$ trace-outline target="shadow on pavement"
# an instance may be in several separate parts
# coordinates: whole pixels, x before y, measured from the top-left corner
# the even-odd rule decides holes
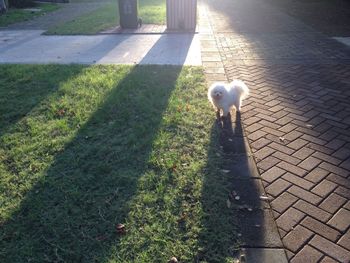
[[[217,262],[224,262],[227,258],[240,256],[245,254],[239,248],[271,247],[272,248],[281,247],[281,242],[271,213],[269,210],[269,205],[256,167],[243,132],[240,113],[236,113],[232,123],[231,119],[219,120],[215,123],[212,130],[213,137],[214,141],[216,132],[219,136],[219,142],[212,141],[212,145],[209,151],[209,157],[208,164],[212,163],[214,158],[220,158],[223,164],[216,176],[218,178],[205,178],[202,195],[203,204],[206,215],[203,221],[204,229],[200,237],[200,245],[202,249],[198,255],[198,261]],[[214,150],[218,148],[220,143],[222,150],[221,156],[215,155]],[[220,192],[220,195],[214,195],[213,192]],[[226,204],[221,201],[226,199]]]

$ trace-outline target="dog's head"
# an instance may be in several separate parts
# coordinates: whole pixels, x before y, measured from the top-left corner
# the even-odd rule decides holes
[[[210,94],[212,98],[212,99],[219,100],[224,96],[225,91],[225,87],[221,85],[215,85],[217,86],[213,86],[211,90],[211,94]]]

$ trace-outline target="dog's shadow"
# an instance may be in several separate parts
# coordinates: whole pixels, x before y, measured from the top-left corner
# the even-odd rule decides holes
[[[282,247],[282,245],[269,207],[270,207],[251,151],[243,130],[240,112],[236,111],[234,116],[220,117],[216,119],[215,128],[218,133],[219,142],[222,153],[219,158],[221,158],[221,185],[216,185],[227,198],[227,207],[218,214],[211,213],[210,212],[213,208],[204,203],[204,210],[209,211],[210,217],[203,222],[206,229],[216,229],[216,231],[220,231],[219,236],[223,237],[221,241],[207,239],[202,242],[207,249],[217,248],[217,258],[223,259],[227,257],[238,257],[243,254],[248,259],[252,259],[251,250],[244,248],[261,247]],[[210,193],[213,186],[213,178],[206,178],[203,189],[203,199],[208,200],[214,199],[211,203],[215,203],[219,197],[214,198]],[[228,226],[221,225],[223,215],[231,217],[225,222],[232,225]],[[216,259],[208,258],[202,257],[209,262],[223,262]],[[231,236],[227,237],[227,231]]]
[[[246,147],[244,142],[244,138],[241,120],[241,113],[238,111],[236,111],[234,116],[231,116],[231,113],[224,117],[217,114],[216,122],[219,128],[220,143],[223,148],[224,152],[230,154],[246,154]]]

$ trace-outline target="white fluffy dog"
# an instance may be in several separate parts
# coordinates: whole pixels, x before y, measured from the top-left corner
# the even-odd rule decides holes
[[[220,110],[222,110],[223,115],[225,118],[234,106],[237,111],[241,111],[242,100],[246,98],[249,93],[249,88],[245,85],[243,81],[235,80],[228,84],[218,82],[211,85],[208,91],[208,99],[217,111],[219,117],[220,115]]]

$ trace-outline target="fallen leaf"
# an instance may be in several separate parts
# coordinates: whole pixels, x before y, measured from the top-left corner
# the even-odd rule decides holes
[[[125,225],[123,224],[119,224],[121,223],[117,224],[116,229],[118,234],[125,234],[126,232]]]
[[[178,261],[176,257],[172,257],[168,262],[169,263],[177,263]]]
[[[63,109],[59,109],[61,110],[57,110],[59,111],[57,112],[59,116],[64,116],[65,112],[65,110]]]
[[[227,198],[226,204],[228,208],[231,208],[231,201],[228,199]]]

